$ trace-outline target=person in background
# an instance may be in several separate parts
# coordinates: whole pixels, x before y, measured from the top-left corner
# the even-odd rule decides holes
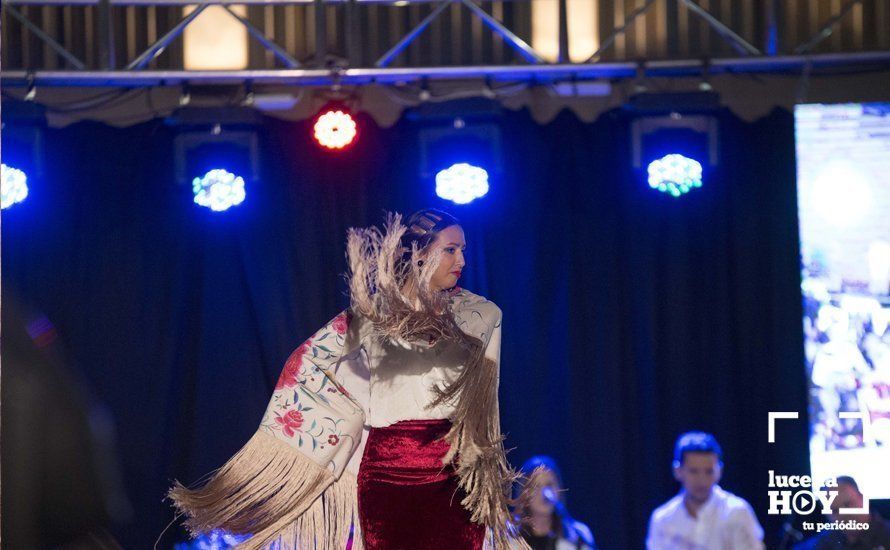
[[[884,519],[875,511],[864,514],[840,514],[840,508],[862,508],[864,503],[864,496],[859,490],[857,482],[851,476],[840,476],[836,478],[837,488],[830,488],[825,490],[835,490],[839,493],[831,504],[832,512],[829,517],[832,521],[845,522],[852,520],[870,525],[867,530],[838,530],[826,531],[800,544],[795,546],[795,550],[890,550],[890,522]]]
[[[733,550],[763,549],[763,531],[749,503],[743,499],[721,488],[718,484],[722,474],[722,451],[714,436],[701,432],[690,432],[680,435],[675,446],[673,468],[674,477],[681,485],[680,492],[653,512],[650,519],[646,544],[648,550],[696,549]]]
[[[596,550],[592,533],[588,526],[572,518],[567,509],[563,494],[564,490],[561,473],[554,459],[548,456],[539,455],[531,458],[523,464],[521,471],[524,477],[518,488],[517,494],[524,496],[519,499],[515,510],[522,537],[533,550]]]
[[[24,306],[4,282],[2,301],[2,390],[0,474],[2,489],[2,548],[21,549],[57,548],[66,550],[97,549],[117,550],[121,547],[109,530],[114,524],[123,524],[131,519],[131,506],[124,492],[111,435],[111,422],[91,399],[85,385],[70,365],[63,361],[55,329],[45,316]]]

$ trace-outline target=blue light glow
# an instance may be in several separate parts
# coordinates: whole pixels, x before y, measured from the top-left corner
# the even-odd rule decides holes
[[[5,209],[15,204],[21,202],[28,196],[27,175],[21,170],[2,164],[0,167],[0,208]]]
[[[692,189],[702,186],[702,165],[697,161],[679,154],[669,154],[661,158],[653,161],[648,165],[648,182],[650,187],[670,194],[675,197],[679,197]]]
[[[244,179],[223,169],[214,169],[209,171],[201,178],[194,178],[193,182],[194,202],[198,204],[209,208],[214,211],[224,211],[231,207],[242,203],[246,197]]]
[[[448,168],[436,173],[436,193],[440,197],[458,204],[466,204],[477,198],[484,196],[489,191],[488,173],[485,169],[465,163],[457,163]]]
[[[210,532],[206,533],[191,541],[183,543],[178,543],[174,545],[174,550],[225,550],[234,548],[239,544],[250,538],[250,535],[234,535],[225,531],[217,529]]]

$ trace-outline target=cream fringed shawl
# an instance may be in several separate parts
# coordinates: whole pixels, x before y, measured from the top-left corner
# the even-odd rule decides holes
[[[430,291],[429,280],[439,263],[440,256],[426,257],[422,267],[417,265],[419,250],[410,251],[411,262],[401,263],[400,239],[406,229],[398,214],[388,216],[384,233],[375,228],[350,229],[347,244],[351,305],[304,342],[288,358],[256,434],[199,488],[189,489],[177,482],[168,494],[177,509],[187,516],[184,524],[193,536],[219,527],[233,533],[255,534],[238,548],[253,549],[276,543],[279,549],[344,549],[353,522],[355,527],[353,549],[363,548],[358,519],[354,454],[361,444],[365,419],[362,405],[355,396],[368,394],[367,379],[348,375],[354,369],[340,369],[342,362],[366,360],[357,351],[366,338],[413,341],[433,337],[455,341],[467,350],[467,362],[459,377],[439,394],[430,407],[445,402],[454,405],[451,430],[444,437],[452,447],[442,464],[453,463],[466,496],[462,501],[473,521],[487,526],[486,546],[497,548],[526,548],[521,539],[513,539],[508,494],[517,476],[506,461],[500,427],[497,395],[500,354],[501,311],[494,303],[463,289]]]

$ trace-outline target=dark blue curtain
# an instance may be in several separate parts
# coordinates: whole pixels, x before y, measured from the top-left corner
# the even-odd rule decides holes
[[[622,111],[609,112],[593,123],[583,123],[567,111],[542,127],[522,111],[502,117],[504,170],[487,196],[465,207],[443,204],[419,178],[417,126],[406,119],[386,130],[361,116],[361,140],[344,155],[322,154],[310,139],[310,123],[266,120],[261,130],[262,181],[249,184],[245,204],[224,213],[211,213],[191,203],[191,188],[173,183],[172,130],[159,121],[121,129],[86,122],[47,132],[45,177],[32,183],[28,201],[2,213],[3,279],[54,322],[72,364],[113,415],[126,492],[136,513],[114,532],[127,549],[151,546],[173,514],[161,498],[173,477],[191,483],[232,455],[254,431],[286,355],[348,301],[342,279],[346,228],[381,223],[384,209],[407,213],[425,206],[445,207],[463,221],[468,241],[468,268],[460,285],[494,300],[504,312],[501,388],[502,419],[514,465],[539,452],[554,455],[564,472],[569,510],[591,526],[602,548],[640,548],[650,511],[678,490],[670,472],[673,440],[683,430],[713,431],[725,448],[724,487],[749,499],[772,540],[780,525],[766,514],[766,471],[807,472],[806,401],[802,348],[792,115],[780,110],[753,124],[720,112],[720,167],[707,173],[704,186],[679,199],[654,192],[630,166],[629,117]],[[767,411],[800,410],[803,420],[780,427],[778,444],[766,443]],[[160,548],[186,537],[176,527],[163,536]]]

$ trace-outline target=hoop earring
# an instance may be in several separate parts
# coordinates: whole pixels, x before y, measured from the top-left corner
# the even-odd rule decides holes
[[[424,262],[423,260],[419,260],[418,262],[417,260],[417,265],[420,266],[422,266]]]

